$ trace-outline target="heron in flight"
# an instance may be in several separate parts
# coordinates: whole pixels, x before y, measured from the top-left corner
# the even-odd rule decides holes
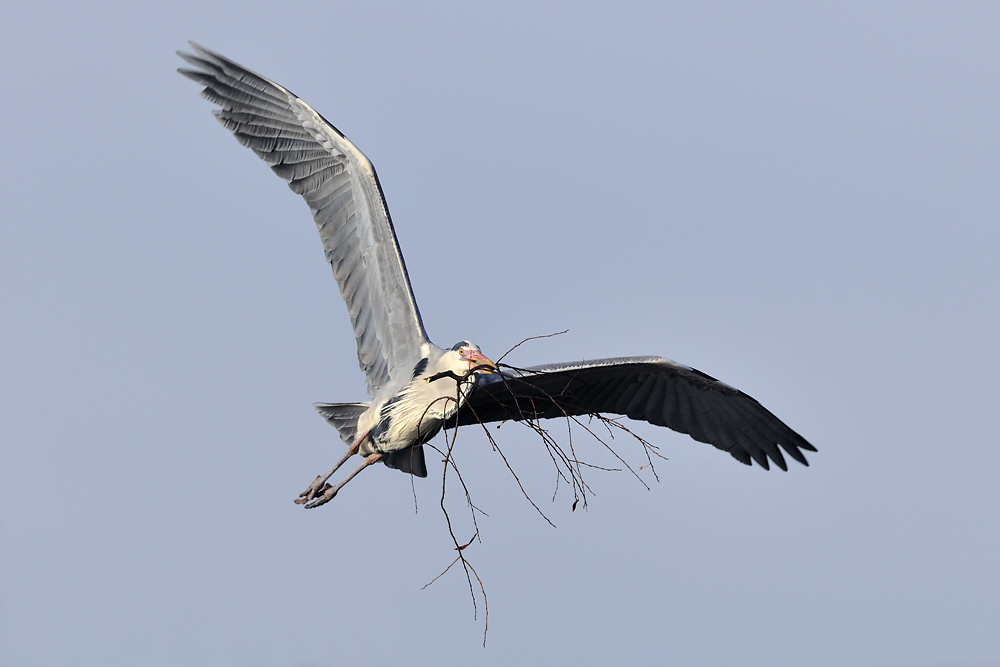
[[[329,502],[348,481],[375,461],[423,478],[427,473],[422,447],[444,427],[509,420],[530,420],[610,413],[665,426],[726,451],[747,466],[753,461],[769,470],[769,460],[787,471],[783,452],[807,466],[802,450],[817,451],[813,446],[750,396],[696,369],[659,357],[635,357],[546,365],[523,369],[499,368],[473,343],[464,340],[447,349],[436,346],[427,336],[412,290],[380,183],[372,163],[345,135],[289,90],[192,41],[193,54],[177,52],[196,69],[179,68],[179,72],[205,86],[200,95],[219,106],[213,115],[306,201],[317,225],[324,250],[349,312],[356,339],[359,363],[367,378],[370,402],[314,404],[319,413],[336,428],[349,449],[330,471],[316,479],[295,501],[311,509]],[[355,453],[365,457],[362,465],[335,486],[326,482]]]

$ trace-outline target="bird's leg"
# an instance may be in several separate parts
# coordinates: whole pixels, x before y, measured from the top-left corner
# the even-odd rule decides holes
[[[364,469],[382,458],[384,454],[378,453],[373,453],[366,458],[364,463],[340,482],[334,486],[325,485],[323,494],[305,506],[306,510],[318,507],[330,501],[338,492],[342,487]]]
[[[317,476],[307,489],[296,498],[294,503],[301,504],[309,502],[321,492],[330,487],[326,483],[329,478],[352,456],[358,452],[361,443],[368,435],[368,431],[353,443],[348,449],[342,458],[323,476]]]

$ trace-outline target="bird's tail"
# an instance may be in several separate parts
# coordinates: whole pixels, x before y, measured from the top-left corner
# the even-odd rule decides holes
[[[348,445],[352,445],[357,436],[357,425],[359,417],[369,408],[369,403],[344,403],[336,404],[314,403],[313,406],[327,422],[334,426],[338,431],[342,440]]]

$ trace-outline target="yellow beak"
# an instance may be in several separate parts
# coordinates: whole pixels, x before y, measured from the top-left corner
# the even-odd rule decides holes
[[[470,368],[472,368],[477,372],[494,373],[498,372],[495,363],[476,350],[467,350],[462,354],[462,359],[470,363]]]

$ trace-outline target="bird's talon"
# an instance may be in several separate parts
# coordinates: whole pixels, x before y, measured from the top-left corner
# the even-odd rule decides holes
[[[337,490],[327,484],[323,488],[324,493],[320,496],[305,506],[306,509],[312,509],[327,503],[337,495]]]
[[[297,504],[303,504],[308,502],[317,496],[319,492],[324,491],[330,487],[329,484],[324,484],[320,487],[321,476],[317,476],[316,478],[305,491],[299,494],[298,498],[293,501]]]

